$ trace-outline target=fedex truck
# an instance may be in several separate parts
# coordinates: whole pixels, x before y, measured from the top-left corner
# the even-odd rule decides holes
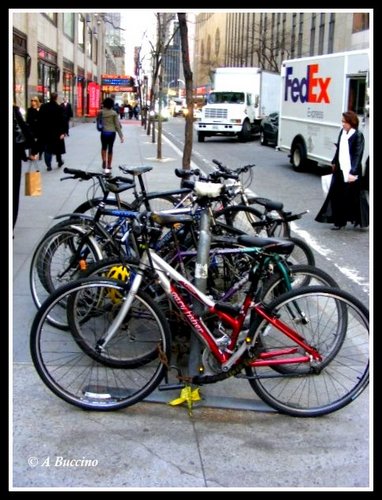
[[[277,149],[289,153],[290,162],[296,171],[305,169],[309,164],[322,165],[330,165],[335,152],[335,146],[341,126],[342,112],[352,110],[356,112],[360,120],[360,129],[365,135],[365,146],[364,161],[369,152],[369,103],[368,99],[369,81],[369,50],[358,50],[319,56],[308,57],[283,61],[281,73],[281,94],[278,142]]]
[[[244,142],[249,140],[253,134],[259,133],[261,120],[272,112],[278,111],[280,90],[280,74],[266,71],[256,67],[223,67],[215,69],[214,82],[214,90],[208,95],[207,103],[202,109],[195,126],[199,142],[204,142],[206,137],[217,136],[237,137]]]

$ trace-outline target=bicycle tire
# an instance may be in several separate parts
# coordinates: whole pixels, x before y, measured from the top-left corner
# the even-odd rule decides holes
[[[85,237],[80,228],[69,221],[65,221],[65,223],[60,223],[46,233],[39,243],[34,251],[32,256],[29,274],[29,281],[32,298],[37,308],[39,308],[47,297],[59,286],[80,276],[82,271],[81,268],[81,259],[86,253],[86,260],[87,264],[102,259],[103,255],[96,241],[91,237]]]
[[[123,297],[126,292],[125,284],[115,280],[93,277],[80,279],[62,286],[51,295],[40,308],[32,324],[30,340],[30,348],[33,363],[41,379],[52,392],[68,403],[86,410],[109,411],[125,408],[141,401],[157,387],[165,375],[171,351],[171,337],[167,322],[163,314],[152,299],[142,292],[138,292],[134,299],[132,308],[114,336],[106,346],[100,338],[104,337],[123,300],[116,301],[115,297]],[[71,329],[67,332],[60,331],[47,320],[55,308],[63,309],[64,304]],[[85,298],[91,296],[94,303],[87,302],[85,322],[82,315],[83,307],[76,308]],[[97,356],[99,345],[104,350]]]
[[[329,414],[346,406],[359,396],[367,386],[369,381],[369,313],[366,307],[352,295],[340,289],[321,286],[311,286],[295,289],[280,296],[268,307],[272,315],[276,315],[318,350],[322,358],[321,362],[311,360],[311,363],[286,364],[284,372],[276,371],[272,366],[248,366],[245,370],[251,387],[262,400],[281,413],[299,417],[314,417]],[[254,352],[255,356],[265,352],[270,353],[273,348],[294,347],[295,343],[282,334],[266,320],[259,320],[252,323]],[[305,312],[307,321],[297,322],[290,314],[290,309],[297,306]],[[277,358],[288,360],[288,353]],[[345,308],[345,324],[342,317]]]
[[[288,222],[282,221],[282,218],[274,220],[271,225],[268,220],[264,220],[262,212],[252,206],[242,205],[233,205],[214,211],[214,220],[220,225],[225,224],[240,231],[244,234],[260,236],[277,237],[289,237],[290,233],[290,228]],[[222,219],[224,219],[225,223],[221,223]]]
[[[305,265],[292,265],[288,267],[288,272],[290,279],[290,284],[293,289],[309,286],[315,286],[320,285],[340,288],[339,286],[332,276],[323,270],[315,266]],[[266,303],[270,303],[278,296],[289,291],[288,287],[289,283],[286,283],[284,277],[279,270],[274,270],[273,274],[264,282],[259,299]]]
[[[296,237],[290,236],[292,237],[286,238],[294,243],[294,247],[291,253],[287,258],[288,265],[306,265],[315,266],[315,259],[314,254],[311,248],[303,239]]]

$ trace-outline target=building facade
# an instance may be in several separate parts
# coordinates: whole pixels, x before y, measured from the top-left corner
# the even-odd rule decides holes
[[[112,18],[113,14],[96,13],[44,12],[10,12],[10,23],[13,33],[12,60],[13,101],[23,110],[27,109],[31,97],[37,95],[41,102],[46,102],[53,91],[59,94],[59,102],[66,97],[72,104],[75,117],[94,116],[103,96],[101,90],[101,75],[105,73],[112,74],[124,74],[124,47],[119,34],[121,29],[119,26],[120,18]]]
[[[370,13],[368,11],[355,13],[343,12],[253,12],[235,12],[201,13],[196,16],[194,58],[194,85],[198,88],[209,88],[213,80],[213,73],[215,68],[224,66],[257,67],[267,70],[280,72],[282,60],[288,59],[369,48]]]

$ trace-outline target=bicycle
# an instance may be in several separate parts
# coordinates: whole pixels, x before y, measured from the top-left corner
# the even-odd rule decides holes
[[[136,167],[119,166],[122,172],[138,178],[141,192],[136,192],[134,180],[123,178],[105,179],[103,174],[65,168],[65,172],[72,176],[66,178],[86,180],[97,179],[103,192],[103,198],[93,198],[80,205],[73,214],[63,214],[65,220],[52,227],[42,238],[33,253],[30,269],[30,288],[34,302],[38,308],[48,295],[59,285],[81,275],[83,270],[93,263],[112,255],[118,256],[123,248],[125,255],[130,256],[130,243],[133,249],[132,253],[137,254],[137,244],[129,238],[124,218],[110,219],[103,208],[116,206],[125,210],[140,211],[145,208],[164,207],[171,212],[177,209],[192,214],[197,223],[200,211],[192,207],[195,202],[190,187],[162,192],[147,192],[142,178],[143,174],[151,170],[150,166]],[[253,210],[247,207],[230,207],[230,217],[227,213],[212,217],[214,234],[244,234],[231,221],[232,215],[242,214],[244,218],[249,216],[244,212]],[[314,265],[314,257],[309,247],[304,243],[291,237],[294,244],[293,251],[289,257],[290,263],[304,263],[306,259],[310,265]],[[196,244],[197,236],[191,225],[187,225],[188,234],[183,235],[183,241],[187,241],[188,246]],[[119,194],[128,189],[134,189],[134,200],[131,204],[121,200]],[[219,173],[213,180],[223,177],[230,178],[231,174]],[[222,202],[229,197],[226,190],[221,196]],[[93,216],[87,215],[89,210],[96,210]],[[115,195],[115,199],[108,198],[110,191]],[[183,173],[176,169],[175,174],[182,177]],[[199,176],[201,171],[192,171]],[[166,243],[172,244],[167,236]]]
[[[362,393],[368,384],[368,310],[359,300],[343,290],[319,286],[298,288],[281,295],[272,303],[265,305],[257,299],[258,284],[262,266],[260,261],[254,266],[245,298],[239,306],[214,301],[174,269],[147,244],[136,269],[132,270],[126,282],[94,277],[84,278],[60,287],[44,302],[33,322],[30,341],[32,360],[41,378],[50,390],[67,402],[84,409],[104,411],[124,408],[141,401],[157,387],[162,390],[215,383],[233,376],[246,379],[259,397],[279,412],[294,416],[313,417],[330,413],[346,406]],[[183,377],[180,368],[171,365],[171,333],[166,318],[153,299],[141,290],[146,278],[154,278],[202,342],[204,349],[199,373]],[[154,226],[160,222],[159,215],[135,214],[134,218],[140,233],[146,240],[155,239],[157,232]],[[68,332],[59,331],[49,324],[48,317],[57,308],[65,313],[70,328]],[[290,242],[282,240],[272,242],[273,252],[284,253]],[[176,370],[179,384],[168,384],[168,370]],[[200,314],[195,313],[197,303],[200,307]],[[249,316],[250,324],[245,328]]]
[[[199,169],[187,170],[175,169],[175,174],[183,180],[182,185],[192,188],[193,182],[188,180],[195,175],[201,180],[213,180],[218,183],[226,179],[235,180],[227,185],[228,189],[223,194],[214,208],[213,215],[213,234],[223,234],[228,231],[232,234],[255,234],[259,236],[278,237],[285,237],[294,242],[294,249],[289,258],[292,264],[302,264],[315,265],[315,259],[312,250],[304,240],[291,235],[290,222],[301,218],[307,211],[296,214],[284,211],[282,203],[248,194],[247,190],[239,178],[240,174],[249,170],[256,165],[247,165],[234,171],[229,169],[216,160],[211,160],[221,167],[218,171],[212,172],[206,177],[201,176]],[[251,205],[255,203],[264,207],[265,211],[261,212]],[[192,196],[192,192],[188,196],[188,203]],[[235,200],[239,199],[239,205]]]

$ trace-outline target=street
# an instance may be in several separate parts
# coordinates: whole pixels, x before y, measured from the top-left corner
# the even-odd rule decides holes
[[[313,248],[316,261],[316,265],[331,274],[341,287],[358,297],[365,305],[369,306],[370,282],[369,283],[370,243],[372,232],[367,229],[354,229],[348,225],[345,231],[331,232],[331,224],[319,224],[314,219],[324,200],[319,170],[301,173],[295,172],[289,162],[288,156],[272,147],[261,146],[258,136],[246,143],[241,143],[235,138],[211,137],[206,139],[204,143],[198,143],[195,131],[194,132],[193,153],[192,160],[197,166],[207,172],[213,169],[212,159],[217,159],[230,168],[236,168],[243,165],[255,163],[252,182],[248,187],[258,195],[274,200],[283,202],[285,209],[296,213],[309,210],[302,218],[292,223],[292,228],[296,236],[304,239]],[[185,120],[181,117],[171,119],[163,124],[164,133],[182,152],[183,148]]]

